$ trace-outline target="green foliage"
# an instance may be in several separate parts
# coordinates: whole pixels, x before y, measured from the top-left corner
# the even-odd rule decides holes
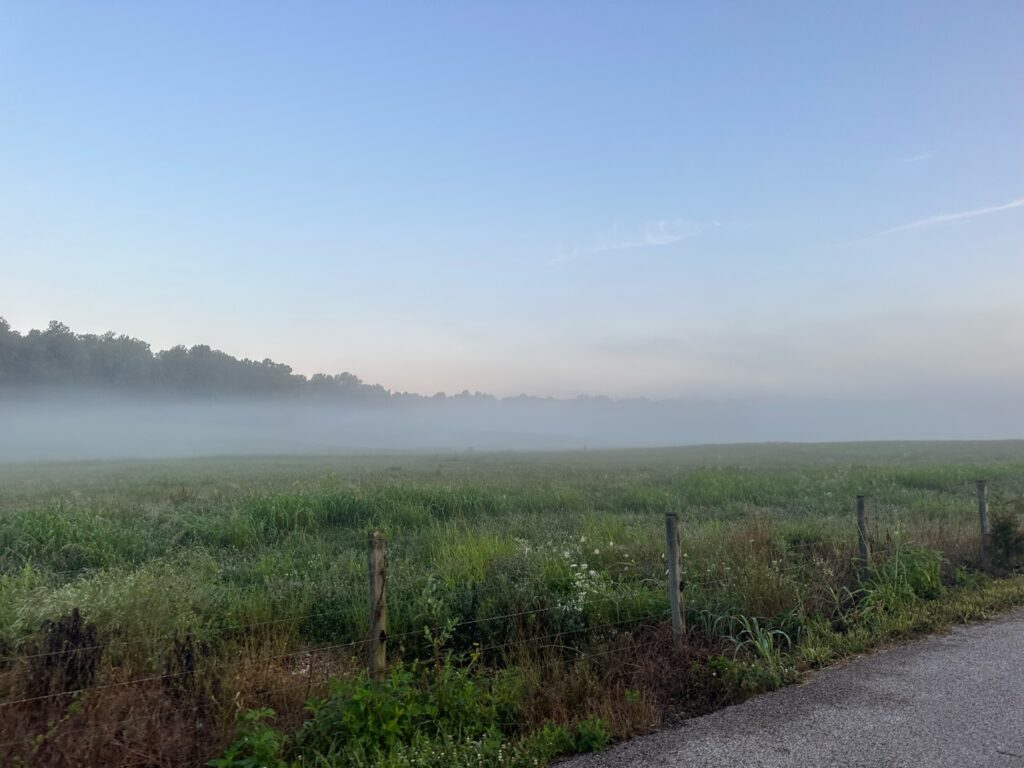
[[[434,699],[428,692],[416,687],[414,672],[404,666],[395,665],[382,685],[374,685],[364,677],[355,682],[336,682],[329,698],[312,702],[310,708],[313,716],[297,734],[296,741],[302,751],[329,753],[357,747],[368,754],[389,754],[398,742],[408,742],[421,730],[432,728],[439,713]]]
[[[1024,514],[1024,496],[1010,501],[1004,501],[991,516],[990,525],[991,560],[994,565],[1006,569],[1015,569],[1024,565],[1024,528],[1021,524],[1021,519]]]
[[[893,556],[874,568],[862,588],[862,607],[868,611],[893,614],[918,600],[936,599],[944,593],[941,577],[942,553],[913,545],[899,546]]]
[[[573,751],[582,753],[593,752],[603,750],[610,742],[612,738],[612,732],[608,722],[594,715],[576,724],[576,736]]]
[[[458,742],[500,734],[501,720],[515,710],[519,703],[507,699],[509,687],[495,683],[504,677],[473,675],[471,665],[458,665],[446,656],[436,668],[395,665],[382,683],[374,684],[364,676],[352,681],[335,682],[329,698],[310,702],[312,716],[296,734],[295,743],[298,753],[328,755],[353,752],[378,759],[390,757],[400,745],[446,737]]]
[[[530,736],[530,741],[533,751],[547,759],[562,755],[571,754],[576,751],[576,736],[571,728],[562,724],[545,723],[543,727]]]
[[[228,748],[222,757],[208,761],[206,765],[212,768],[288,768],[288,763],[282,758],[286,737],[265,722],[274,718],[275,712],[268,708],[247,711],[241,714],[237,738]]]
[[[737,628],[736,633],[727,637],[733,644],[735,651],[748,651],[763,662],[772,665],[779,664],[783,650],[788,649],[794,644],[786,632],[780,629],[772,629],[762,625],[759,619],[755,617],[737,616],[733,620]]]
[[[591,716],[570,727],[549,724],[525,738],[516,734],[514,722],[503,719],[517,714],[521,702],[508,700],[509,692],[519,690],[507,684],[507,675],[474,675],[466,665],[456,665],[447,657],[438,671],[423,667],[396,665],[382,683],[375,684],[364,676],[351,681],[335,681],[329,697],[309,702],[310,719],[290,738],[265,723],[275,715],[271,709],[247,711],[240,720],[238,736],[222,757],[208,763],[213,768],[286,768],[293,765],[318,765],[346,768],[381,766],[409,767],[423,765],[512,767],[541,765],[557,755],[601,750],[612,740],[612,730],[605,720]]]
[[[980,571],[968,569],[965,565],[959,565],[954,572],[954,585],[958,588],[977,588],[982,586],[986,581],[986,575]]]
[[[546,764],[553,755],[543,741],[535,739],[523,739],[509,742],[494,734],[489,734],[477,739],[456,740],[450,737],[441,737],[434,739],[419,738],[410,745],[397,748],[389,757],[372,761],[346,762],[327,760],[324,765],[334,768],[410,768],[502,768],[534,768]]]
[[[790,661],[780,656],[769,660],[753,659],[740,660],[721,655],[711,656],[705,663],[694,663],[689,670],[690,697],[699,702],[700,706],[713,708],[738,702],[752,695],[776,689],[795,680],[797,676],[796,668]]]

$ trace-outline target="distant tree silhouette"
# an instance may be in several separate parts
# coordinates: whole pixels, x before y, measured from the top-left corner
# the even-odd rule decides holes
[[[23,335],[12,329],[4,318],[0,318],[0,387],[124,390],[211,395],[291,395],[383,402],[393,395],[381,385],[369,385],[351,373],[317,374],[309,378],[293,372],[290,366],[267,359],[260,361],[237,358],[206,345],[187,347],[179,345],[154,354],[147,342],[111,332],[100,335],[75,333],[65,324],[53,320],[45,330],[32,330]]]

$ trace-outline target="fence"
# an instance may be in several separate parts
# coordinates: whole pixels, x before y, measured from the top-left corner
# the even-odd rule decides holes
[[[386,586],[387,574],[385,536],[380,532],[373,532],[369,534],[368,563],[370,609],[367,645],[367,671],[374,680],[381,680],[386,673],[388,642],[395,639],[387,636]],[[685,618],[685,590],[688,585],[693,586],[694,582],[683,581],[680,559],[680,532],[677,512],[668,512],[665,516],[665,550],[668,614],[671,620],[674,643],[681,650],[685,648],[688,636]],[[862,579],[867,578],[872,562],[872,548],[868,531],[868,522],[864,495],[857,495],[855,501],[857,533],[858,569]],[[989,565],[990,535],[987,510],[987,482],[980,479],[976,481],[979,516],[979,563],[983,568]]]
[[[273,661],[301,663],[308,674],[293,684],[267,693],[277,693],[304,687],[311,692],[317,667],[329,672],[328,656],[363,657],[369,678],[380,682],[388,673],[388,648],[423,637],[423,630],[389,635],[387,600],[389,572],[386,539],[382,532],[374,531],[367,538],[368,632],[364,639],[306,648],[270,657]],[[664,611],[630,615],[613,620],[529,637],[528,642],[539,648],[564,647],[567,636],[582,633],[613,633],[647,624],[655,625],[670,619],[674,647],[684,652],[690,639],[686,623],[686,590],[720,586],[727,582],[721,574],[701,579],[686,577],[680,560],[681,539],[678,513],[670,512],[665,515],[665,567],[667,607]],[[6,711],[51,700],[70,703],[70,698],[85,693],[132,686],[160,685],[195,674],[191,667],[95,685],[85,685],[0,701],[0,722]],[[73,667],[126,640],[71,644],[60,648],[32,653],[0,655],[0,669],[41,660],[54,667]],[[857,535],[856,568],[863,579],[880,550],[871,543],[866,497],[858,494],[854,505]],[[991,534],[989,524],[986,480],[976,480],[979,540],[978,561],[983,569],[990,565]],[[562,606],[549,606],[462,621],[448,627],[451,634],[490,622],[509,621],[566,609]],[[217,628],[218,634],[243,633],[265,627],[338,614],[342,611],[325,611],[244,624],[224,625]],[[82,727],[78,730],[115,729],[161,717],[163,713],[157,713]],[[524,643],[522,638],[478,646],[478,654],[504,652]],[[37,735],[0,742],[0,751],[37,739]],[[618,600],[618,595],[597,598],[579,603],[580,607]],[[586,654],[594,658],[622,651],[614,646],[611,650]],[[61,736],[77,732],[75,728],[61,730]],[[155,640],[174,640],[177,636],[165,635]]]

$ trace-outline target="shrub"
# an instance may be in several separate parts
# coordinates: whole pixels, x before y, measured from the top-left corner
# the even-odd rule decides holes
[[[991,559],[993,564],[1001,568],[1012,569],[1020,567],[1024,562],[1024,531],[1021,526],[1019,518],[1012,510],[998,511],[992,515],[990,530],[990,539]]]
[[[580,753],[600,751],[610,743],[612,736],[611,728],[605,720],[594,715],[576,724],[575,751]]]
[[[267,708],[248,711],[242,714],[238,737],[228,748],[222,757],[209,761],[205,764],[211,768],[287,768],[287,764],[282,757],[286,737],[263,721],[274,718],[275,714],[274,710]]]
[[[744,662],[720,655],[710,657],[705,663],[692,663],[689,672],[689,694],[695,707],[702,709],[711,709],[739,702],[752,695],[777,688],[791,677],[788,667],[756,661]]]
[[[944,588],[941,579],[942,556],[940,552],[921,547],[908,545],[899,547],[893,556],[883,563],[873,568],[871,574],[862,586],[862,609],[892,614],[921,599],[935,599],[943,594]]]
[[[500,724],[515,712],[518,702],[512,700],[518,689],[507,675],[491,676],[473,675],[471,665],[456,665],[450,657],[444,657],[435,668],[395,665],[381,684],[372,683],[365,675],[353,681],[336,681],[328,698],[310,702],[312,716],[295,735],[295,755],[327,755],[348,753],[379,761],[389,759],[401,746],[440,739],[450,739],[457,743],[501,735]]]
[[[937,551],[919,547],[908,547],[900,549],[895,558],[897,565],[903,568],[905,580],[917,598],[924,599],[934,599],[943,595],[944,589],[941,579],[942,554]]]

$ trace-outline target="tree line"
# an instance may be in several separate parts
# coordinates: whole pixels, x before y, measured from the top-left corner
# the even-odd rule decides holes
[[[155,353],[147,342],[122,334],[77,334],[62,322],[52,321],[45,330],[34,329],[22,334],[12,328],[4,318],[0,317],[0,389],[54,389],[109,390],[192,395],[239,395],[246,396],[295,395],[378,402],[400,399],[425,399],[418,395],[392,392],[377,384],[367,384],[352,373],[303,375],[295,373],[290,366],[267,359],[260,361],[237,358],[206,345],[178,346]],[[454,397],[493,400],[490,395],[463,393]],[[434,398],[446,398],[442,392]]]

